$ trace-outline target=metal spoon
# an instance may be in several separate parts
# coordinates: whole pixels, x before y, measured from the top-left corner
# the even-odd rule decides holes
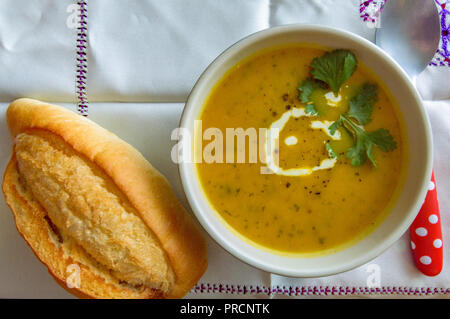
[[[435,54],[439,44],[440,36],[440,32],[439,15],[434,0],[387,0],[382,10],[380,27],[376,31],[376,44],[394,58],[412,78],[422,72],[427,66]]]
[[[387,0],[382,10],[380,24],[376,31],[376,44],[394,58],[413,79],[426,68],[436,52],[439,42],[441,31],[439,21],[439,15],[434,0]],[[410,228],[411,247],[416,266],[424,275],[435,276],[441,272],[443,264],[442,234],[439,210],[435,185],[434,176],[432,176],[427,196],[422,207]]]

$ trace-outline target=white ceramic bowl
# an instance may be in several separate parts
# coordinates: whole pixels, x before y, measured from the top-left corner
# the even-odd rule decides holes
[[[181,120],[180,127],[188,129],[193,137],[194,122],[198,117],[205,100],[216,82],[221,79],[226,71],[251,54],[262,49],[287,43],[303,42],[314,43],[327,48],[346,48],[354,52],[358,59],[375,72],[378,76],[390,89],[398,104],[406,125],[406,132],[409,143],[409,160],[404,186],[392,210],[380,225],[366,237],[347,248],[324,256],[302,258],[298,257],[287,257],[272,253],[249,244],[234,233],[217,216],[204,196],[196,172],[195,164],[183,162],[179,164],[179,168],[183,186],[190,204],[199,221],[206,230],[221,246],[244,262],[266,271],[287,276],[300,277],[313,277],[330,275],[349,270],[370,261],[399,239],[408,228],[417,214],[424,200],[431,175],[432,163],[432,147],[431,128],[420,98],[407,75],[396,62],[374,44],[352,33],[316,25],[289,25],[269,29],[253,34],[239,41],[226,50],[208,66],[195,85],[186,104]]]

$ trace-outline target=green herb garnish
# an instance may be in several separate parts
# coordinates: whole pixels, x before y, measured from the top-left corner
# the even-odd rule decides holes
[[[311,73],[315,79],[327,83],[335,95],[338,93],[342,84],[349,79],[356,69],[357,63],[355,55],[348,50],[340,49],[325,53],[322,57],[314,58],[310,65],[312,69]]]
[[[347,150],[347,158],[352,159],[352,166],[362,166],[368,158],[374,166],[377,166],[372,154],[373,147],[376,146],[385,152],[394,150],[397,146],[397,144],[387,129],[382,128],[372,132],[367,132],[363,126],[371,121],[370,117],[373,110],[373,106],[376,100],[377,90],[376,86],[366,83],[361,87],[356,96],[351,99],[349,111],[345,114],[341,114],[338,120],[333,123],[329,128],[330,135],[334,135],[337,129],[341,127],[345,128],[353,137],[354,145]],[[351,118],[355,119],[360,125],[354,122]]]
[[[372,132],[368,132],[362,127],[356,124],[345,115],[340,115],[340,118],[330,126],[330,134],[339,127],[342,126],[346,127],[348,131],[352,133],[355,143],[347,152],[347,158],[352,159],[352,166],[362,166],[368,158],[376,168],[377,166],[372,154],[373,146],[376,146],[385,152],[394,150],[397,146],[396,142],[390,134],[388,130],[382,128]]]
[[[297,88],[299,92],[298,99],[303,103],[307,104],[305,107],[305,112],[308,114],[315,115],[319,114],[315,107],[314,103],[310,99],[312,94],[315,89],[320,88],[326,88],[326,84],[320,81],[317,81],[311,78],[308,78],[302,82],[298,88]]]
[[[334,135],[337,129],[342,128],[346,130],[349,135],[353,137],[354,145],[347,150],[346,156],[350,159],[353,166],[361,166],[369,159],[372,164],[376,167],[376,163],[372,155],[373,147],[375,146],[386,152],[394,149],[398,146],[388,130],[382,128],[372,132],[367,132],[363,126],[371,122],[371,117],[377,98],[377,86],[372,84],[367,83],[362,86],[354,97],[350,100],[349,109],[345,114],[341,114],[338,119],[329,128],[330,135]],[[357,65],[357,60],[354,54],[348,50],[342,49],[338,49],[326,53],[322,56],[313,59],[310,65],[312,77],[305,79],[298,88],[299,92],[298,98],[301,102],[306,104],[305,109],[305,113],[313,115],[319,114],[311,98],[312,93],[318,88],[330,88],[336,96],[342,85],[352,76],[356,69]],[[333,150],[327,142],[326,148],[331,158],[337,158],[337,154]]]
[[[304,80],[298,88],[299,92],[298,98],[302,103],[306,103],[310,102],[310,97],[312,93],[316,87],[315,81],[313,79],[309,78],[305,80]]]
[[[318,113],[318,112],[315,107],[313,103],[312,103],[305,105],[305,113],[312,115],[317,115]]]
[[[377,100],[377,86],[372,84],[367,83],[362,86],[357,95],[352,98],[349,103],[350,107],[348,112],[348,116],[353,118],[357,120],[361,125],[365,125],[372,121],[370,117],[374,106]]]
[[[337,158],[337,155],[329,144],[330,143],[326,143],[326,149],[328,152],[330,158],[333,159]]]
[[[303,81],[298,88],[299,92],[298,99],[303,103],[307,104],[305,108],[305,113],[317,116],[318,112],[310,98],[314,90],[318,88],[326,89],[329,86],[336,96],[339,91],[342,84],[349,79],[356,69],[357,61],[353,53],[347,50],[340,49],[325,53],[322,57],[314,58],[310,65],[311,69],[312,78],[308,78]]]

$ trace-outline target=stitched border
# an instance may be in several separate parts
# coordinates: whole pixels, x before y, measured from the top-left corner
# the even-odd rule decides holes
[[[203,283],[195,286],[190,292],[198,294],[207,293],[219,293],[241,295],[269,295],[280,294],[288,296],[342,296],[375,295],[398,295],[419,296],[446,295],[450,294],[450,288],[410,287],[404,287],[388,286],[379,288],[339,286],[276,286],[270,287],[255,285],[236,285]]]
[[[360,4],[359,8],[360,16],[365,22],[369,21],[372,22],[376,22],[377,18],[373,15],[373,13],[368,10],[372,4],[375,5],[379,5],[379,9],[377,13],[380,13],[384,4],[387,0],[360,0]]]
[[[87,86],[86,84],[88,68],[87,53],[87,49],[88,45],[87,40],[88,35],[87,28],[87,18],[88,14],[87,7],[87,0],[77,0],[77,4],[79,7],[79,17],[77,30],[76,51],[76,80],[77,108],[78,112],[83,116],[88,117],[88,111]]]
[[[435,2],[440,8],[439,17],[440,15],[441,34],[441,38],[439,47],[436,54],[433,59],[430,65],[437,66],[446,66],[450,67],[450,47],[449,49],[450,41],[450,1],[448,0],[440,1],[442,0],[435,0]]]

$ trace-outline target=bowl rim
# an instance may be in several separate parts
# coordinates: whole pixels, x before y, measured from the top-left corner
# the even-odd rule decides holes
[[[358,46],[365,47],[382,57],[396,73],[400,76],[410,92],[418,107],[418,113],[423,123],[425,131],[425,142],[428,146],[426,153],[425,179],[422,183],[419,194],[411,206],[412,208],[395,229],[385,239],[363,254],[352,259],[352,261],[341,265],[328,267],[327,270],[318,271],[313,269],[291,270],[282,269],[276,265],[259,261],[232,245],[220,234],[214,231],[196,202],[200,199],[194,197],[193,192],[189,188],[189,178],[186,173],[190,164],[195,171],[195,163],[178,162],[178,171],[183,189],[189,204],[197,219],[210,237],[224,249],[232,255],[250,266],[278,275],[302,278],[308,278],[330,276],[354,269],[372,260],[381,254],[398,241],[411,225],[418,213],[427,193],[427,186],[432,174],[433,150],[433,143],[430,122],[419,93],[405,70],[388,54],[372,42],[352,32],[338,28],[314,24],[307,24],[295,23],[267,28],[253,33],[240,39],[222,51],[205,69],[198,78],[188,96],[179,121],[179,128],[186,128],[186,122],[196,120],[186,118],[187,110],[191,108],[192,101],[191,97],[196,95],[199,85],[210,71],[228,55],[238,52],[247,45],[262,38],[275,36],[287,32],[323,32],[347,38],[358,43]]]

